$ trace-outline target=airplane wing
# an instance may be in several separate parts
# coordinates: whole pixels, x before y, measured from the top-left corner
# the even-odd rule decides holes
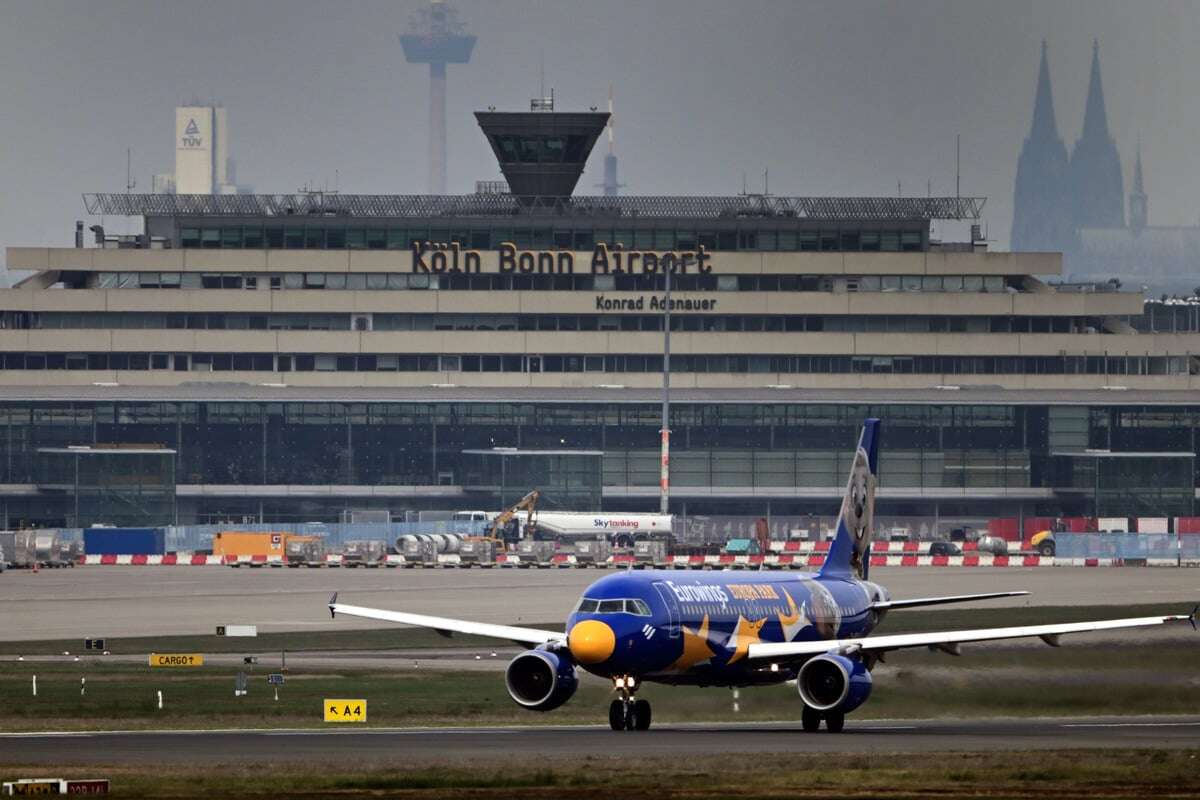
[[[522,644],[538,645],[566,641],[566,634],[561,632],[485,623],[385,610],[338,603],[336,592],[329,602],[328,607],[332,617],[338,614],[374,619],[433,629],[444,635],[458,633],[510,640]]]
[[[1119,619],[1097,621],[941,632],[874,636],[858,639],[851,638],[819,641],[750,644],[748,655],[749,659],[782,658],[819,654],[839,650],[847,653],[860,652],[879,652],[912,647],[925,647],[952,649],[963,643],[1030,637],[1038,637],[1052,646],[1057,646],[1059,637],[1065,634],[1155,626],[1178,621],[1186,621],[1196,626],[1196,609],[1191,614]]]
[[[1028,595],[1029,591],[1008,591],[1000,592],[908,599],[881,601],[872,604],[873,609],[895,609],[921,607],[965,602],[1006,597]]]

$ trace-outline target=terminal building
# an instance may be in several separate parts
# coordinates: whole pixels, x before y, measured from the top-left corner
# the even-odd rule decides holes
[[[990,252],[977,235],[951,243],[930,236],[934,220],[978,220],[981,198],[573,196],[576,181],[608,114],[535,111],[476,115],[511,192],[456,196],[98,194],[84,196],[89,214],[142,218],[144,234],[78,238],[76,248],[10,247],[8,267],[35,273],[0,296],[0,504],[5,526],[244,521],[335,521],[356,510],[495,509],[538,487],[552,508],[647,510],[658,508],[666,269],[671,271],[671,511],[688,515],[788,516],[835,513],[862,418],[884,418],[879,513],[953,520],[996,516],[1090,514],[1191,515],[1196,494],[1195,440],[1200,421],[1200,338],[1193,325],[1145,324],[1143,295],[1111,285],[1063,284],[1059,254]],[[98,457],[132,467],[88,470]]]

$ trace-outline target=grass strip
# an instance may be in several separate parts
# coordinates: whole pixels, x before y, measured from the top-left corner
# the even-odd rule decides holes
[[[405,766],[366,764],[353,767],[335,764],[276,767],[214,764],[167,774],[153,766],[71,767],[68,754],[57,773],[67,777],[108,777],[115,793],[128,798],[226,797],[385,798],[560,798],[566,795],[594,796],[601,792],[621,798],[738,798],[742,800],[836,796],[841,800],[861,798],[1002,798],[1038,796],[1052,798],[1191,798],[1200,793],[1200,761],[1195,750],[1121,750],[1025,751],[941,754],[887,754],[805,755],[798,740],[796,755],[767,763],[731,763],[727,757],[697,756],[685,764],[594,755],[574,764],[529,767],[518,757],[463,766],[451,761]],[[43,774],[46,767],[4,767],[5,776]]]

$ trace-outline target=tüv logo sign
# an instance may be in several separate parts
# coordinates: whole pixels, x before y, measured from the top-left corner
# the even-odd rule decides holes
[[[199,134],[199,128],[194,118],[191,118],[185,128],[184,135],[181,139],[183,147],[203,147],[203,139]]]

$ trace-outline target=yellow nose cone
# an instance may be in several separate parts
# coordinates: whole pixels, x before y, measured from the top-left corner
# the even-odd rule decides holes
[[[586,664],[596,664],[604,661],[612,655],[616,643],[614,631],[605,623],[597,620],[585,620],[576,624],[569,633],[568,640],[569,650],[578,662]]]

